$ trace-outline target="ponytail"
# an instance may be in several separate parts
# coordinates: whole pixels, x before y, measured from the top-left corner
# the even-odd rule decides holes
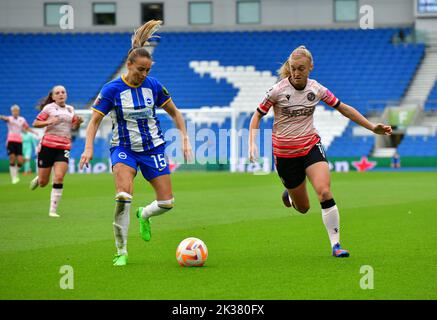
[[[53,103],[54,101],[52,97],[53,89],[53,87],[49,92],[47,96],[41,99],[40,100],[36,108],[40,111],[48,104]]]
[[[62,85],[55,85],[55,86],[51,88],[52,89],[48,92],[47,96],[41,99],[40,100],[36,108],[40,111],[48,104],[55,102],[52,96],[55,88],[60,86],[63,87]]]
[[[291,76],[291,72],[289,64],[289,60],[287,59],[282,65],[278,71],[280,79],[290,78],[289,77]]]
[[[131,40],[132,46],[128,53],[128,61],[133,63],[138,56],[145,57],[151,59],[151,55],[144,47],[150,44],[148,41],[156,31],[161,27],[162,21],[160,20],[150,20],[134,31]]]

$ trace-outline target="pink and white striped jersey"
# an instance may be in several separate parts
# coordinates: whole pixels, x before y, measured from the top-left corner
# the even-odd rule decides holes
[[[22,138],[21,133],[26,129],[30,127],[24,117],[19,116],[16,118],[12,116],[8,116],[7,119],[8,119],[7,124],[8,129],[7,142],[13,142],[22,143]]]
[[[45,121],[50,118],[57,117],[61,120],[59,123],[51,125],[45,127],[44,135],[41,141],[41,145],[52,148],[58,149],[71,150],[71,133],[73,124],[77,121],[77,117],[74,112],[74,107],[69,105],[65,105],[65,107],[62,107],[53,102],[45,106],[38,115],[36,119],[41,121]]]
[[[305,88],[301,90],[295,89],[287,77],[274,85],[267,91],[264,99],[257,109],[263,115],[267,114],[270,108],[273,107],[274,115],[274,121],[272,134],[273,152],[275,156],[280,157],[289,158],[305,156],[316,143],[321,140],[314,126],[313,119],[313,115],[316,105],[321,101],[334,108],[339,107],[340,101],[326,88],[313,79],[309,79]]]

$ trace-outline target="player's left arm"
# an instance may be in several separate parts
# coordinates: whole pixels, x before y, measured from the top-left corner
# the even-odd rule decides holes
[[[74,115],[73,119],[72,120],[72,130],[77,130],[83,122],[85,120],[80,116]]]
[[[162,108],[169,114],[176,126],[180,132],[182,143],[182,148],[185,160],[189,162],[192,158],[192,150],[185,124],[184,119],[181,113],[172,100],[170,98],[165,104]]]
[[[38,133],[34,130],[29,127],[28,127],[24,129],[24,131],[29,132],[35,135],[38,135]]]
[[[35,135],[37,135],[37,132],[32,129],[28,124],[26,120],[23,125],[23,129],[21,129],[25,132],[29,132]]]
[[[380,123],[375,124],[371,122],[367,119],[357,110],[353,107],[346,104],[340,101],[339,104],[336,108],[341,114],[363,127],[377,134],[385,135],[389,135],[393,132],[391,126]]]

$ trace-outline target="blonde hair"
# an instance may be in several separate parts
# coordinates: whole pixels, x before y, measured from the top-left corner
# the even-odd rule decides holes
[[[313,58],[311,52],[304,46],[302,45],[294,49],[288,58],[283,64],[279,70],[278,72],[281,79],[287,78],[291,76],[290,66],[290,62],[293,58],[306,57],[309,61],[312,66],[313,62]]]
[[[150,20],[134,31],[134,34],[132,35],[131,42],[132,43],[131,48],[128,53],[128,61],[133,63],[138,56],[145,57],[151,59],[151,55],[144,47],[150,44],[148,41],[156,31],[161,27],[162,21],[160,20]]]
[[[17,104],[13,104],[15,105],[12,105],[10,109],[11,111],[11,112],[15,110],[20,110],[20,108]]]

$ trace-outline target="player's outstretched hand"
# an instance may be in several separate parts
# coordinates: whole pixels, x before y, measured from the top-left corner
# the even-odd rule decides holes
[[[385,125],[381,123],[377,123],[379,124],[376,124],[373,130],[374,133],[376,134],[387,135],[391,135],[392,131],[392,130],[391,126]]]
[[[80,171],[85,165],[88,169],[89,163],[93,157],[93,150],[85,149],[81,156],[80,162],[79,165]]]
[[[249,148],[249,159],[251,163],[255,163],[257,161],[258,157],[258,149],[256,145],[257,144],[251,144]]]
[[[191,163],[192,159],[193,161],[193,157],[192,148],[190,142],[188,138],[184,138],[183,141],[183,146],[182,148],[184,159],[187,163]]]
[[[76,121],[77,127],[81,126],[79,125],[81,124],[85,121],[84,120],[82,116],[77,116]]]

